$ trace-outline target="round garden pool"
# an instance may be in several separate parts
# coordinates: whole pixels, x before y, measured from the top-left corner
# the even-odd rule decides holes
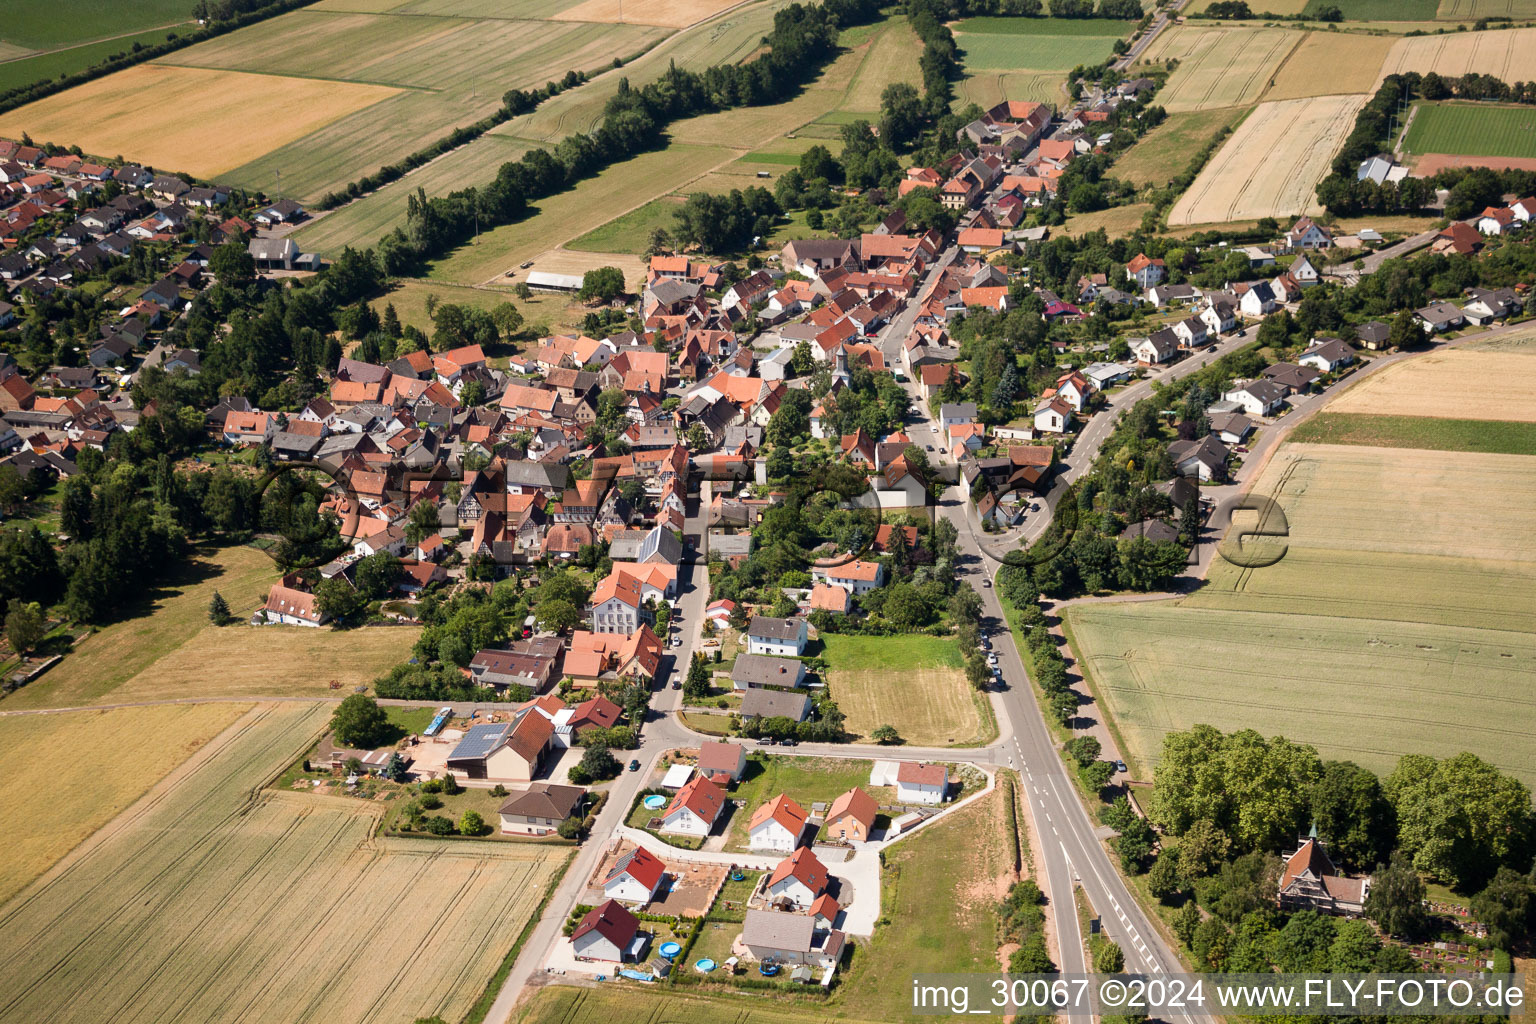
[[[666,805],[668,799],[664,796],[659,794],[653,794],[644,798],[643,805],[646,809],[653,810],[659,809]]]
[[[662,944],[659,948],[660,955],[668,959],[674,958],[681,952],[681,946],[679,943],[670,941]]]

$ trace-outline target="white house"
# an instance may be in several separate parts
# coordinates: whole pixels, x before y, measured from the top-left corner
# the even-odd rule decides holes
[[[1092,363],[1081,371],[1082,375],[1086,378],[1093,389],[1100,390],[1130,378],[1133,372],[1132,368],[1119,363],[1108,362]]]
[[[1206,327],[1208,332],[1212,334],[1222,334],[1230,331],[1236,327],[1236,317],[1234,307],[1224,302],[1208,304],[1198,315]]]
[[[1091,393],[1092,386],[1086,376],[1075,371],[1059,377],[1053,393],[1047,392],[1047,396],[1059,399],[1069,405],[1075,412],[1081,412]]]
[[[1255,317],[1264,316],[1274,311],[1278,304],[1271,283],[1267,281],[1258,281],[1244,291],[1239,300],[1239,308],[1244,315]]]
[[[1212,433],[1198,440],[1177,440],[1168,445],[1168,455],[1177,472],[1182,476],[1197,475],[1201,481],[1225,482],[1226,478],[1228,453],[1222,442]]]
[[[898,803],[928,804],[937,805],[944,801],[948,785],[947,765],[907,762],[902,761],[896,775],[896,798]]]
[[[1153,365],[1163,363],[1173,359],[1178,352],[1177,336],[1168,328],[1162,328],[1148,337],[1135,340],[1130,347],[1132,353],[1141,365]]]
[[[755,616],[748,625],[748,653],[794,657],[798,657],[803,653],[808,642],[808,629],[806,620],[798,617],[784,619]]]
[[[364,558],[383,552],[387,552],[398,557],[402,556],[411,548],[404,527],[398,523],[372,536],[357,541],[353,549],[354,556]]]
[[[1249,416],[1269,416],[1282,405],[1287,393],[1283,386],[1267,380],[1256,380],[1223,394],[1223,399],[1234,402]]]
[[[1063,433],[1070,429],[1073,419],[1073,408],[1062,400],[1053,398],[1044,402],[1035,409],[1034,416],[1034,424],[1037,431],[1051,433]]]
[[[1475,225],[1480,233],[1487,235],[1500,235],[1517,231],[1524,225],[1511,208],[1500,208],[1488,207],[1478,216]]]
[[[1164,260],[1150,258],[1144,253],[1140,253],[1125,265],[1127,279],[1135,282],[1143,290],[1150,288],[1163,280],[1166,275]]]
[[[1308,249],[1324,249],[1332,246],[1332,239],[1328,232],[1316,224],[1308,217],[1301,217],[1285,235],[1284,242],[1289,250]]]
[[[826,891],[829,880],[828,872],[808,847],[801,847],[777,865],[763,892],[770,902],[784,901],[801,910],[807,910],[821,894]]]
[[[877,562],[857,560],[831,566],[813,565],[811,572],[813,581],[836,586],[856,596],[861,595],[882,586],[884,582],[883,564]]]
[[[950,427],[955,424],[975,422],[978,415],[977,404],[970,402],[962,403],[946,403],[940,406],[939,425],[940,431],[947,432]]]
[[[1291,276],[1300,286],[1307,287],[1319,283],[1321,276],[1318,270],[1305,255],[1305,253],[1297,256],[1290,269]]]
[[[1171,328],[1179,340],[1181,347],[1191,349],[1204,344],[1207,338],[1207,327],[1203,320],[1195,316],[1191,316],[1175,324]]]
[[[749,823],[749,848],[755,852],[768,852],[791,853],[798,847],[808,819],[807,811],[786,795],[781,793],[755,811]]]
[[[315,594],[278,583],[272,586],[262,612],[266,622],[270,624],[282,624],[318,627],[326,620],[326,615],[317,608]]]
[[[695,776],[677,792],[663,813],[659,831],[663,833],[703,837],[709,834],[725,803],[724,793],[719,786],[701,776]]]
[[[618,963],[639,961],[649,937],[639,931],[639,922],[635,915],[613,900],[608,900],[587,913],[578,924],[571,936],[573,951],[577,958]]]
[[[654,898],[665,876],[665,863],[645,848],[637,847],[624,855],[617,861],[602,883],[605,898],[643,906]]]
[[[1325,374],[1355,362],[1355,355],[1348,345],[1338,338],[1314,339],[1314,341],[1298,360],[1299,365],[1312,366]]]

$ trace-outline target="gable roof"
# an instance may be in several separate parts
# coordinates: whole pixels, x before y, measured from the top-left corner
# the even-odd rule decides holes
[[[772,887],[789,878],[793,877],[804,885],[814,893],[819,894],[825,890],[828,882],[828,872],[809,847],[801,847],[778,864],[769,878],[768,886]]]
[[[837,797],[833,802],[826,816],[826,821],[830,822],[845,816],[850,816],[864,824],[866,828],[872,825],[878,812],[878,806],[872,796],[859,787],[855,786]]]
[[[578,787],[535,782],[526,791],[513,794],[498,808],[498,813],[504,815],[516,815],[561,820],[570,816],[585,794],[585,790]]]
[[[772,799],[758,807],[749,822],[749,832],[771,820],[777,823],[793,836],[797,837],[801,834],[808,819],[808,814],[803,808],[786,794],[780,793]]]
[[[626,874],[648,889],[653,891],[665,873],[665,863],[643,847],[637,847],[618,859],[602,883],[606,886]]]
[[[622,952],[633,939],[639,923],[638,918],[615,900],[609,899],[588,912],[577,925],[571,936],[573,942],[591,932],[595,931]]]
[[[686,809],[704,821],[712,823],[720,812],[724,805],[724,792],[711,781],[699,775],[695,775],[675,795],[663,814],[663,819],[671,816],[679,810]]]

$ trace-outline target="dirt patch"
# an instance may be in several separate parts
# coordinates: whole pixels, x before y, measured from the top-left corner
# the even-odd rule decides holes
[[[648,913],[701,918],[707,912],[727,875],[728,869],[724,864],[692,863],[663,857],[669,882],[663,882],[663,892],[644,908]],[[637,844],[624,840],[610,847],[587,882],[587,896],[591,899],[601,900],[602,883],[620,859],[636,848]]]
[[[1536,170],[1536,158],[1481,156],[1462,154],[1426,154],[1418,158],[1413,168],[1415,177],[1431,177],[1443,170],[1451,168],[1474,167],[1483,167],[1499,170]]]

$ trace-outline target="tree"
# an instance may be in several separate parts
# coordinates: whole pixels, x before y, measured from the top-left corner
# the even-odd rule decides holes
[[[1515,949],[1519,945],[1527,945],[1536,929],[1536,871],[1523,875],[1507,867],[1501,867],[1487,887],[1472,900],[1473,917],[1485,925],[1493,942],[1505,950]]]
[[[209,268],[220,284],[241,289],[255,280],[256,270],[254,258],[250,255],[245,242],[238,240],[231,240],[215,248],[209,258]]]
[[[490,312],[491,318],[503,337],[509,337],[517,332],[522,326],[524,322],[523,316],[511,302],[502,302],[493,307]]]
[[[208,612],[209,619],[217,626],[225,626],[234,620],[227,602],[216,589],[210,601]]]
[[[1101,745],[1098,739],[1090,735],[1083,735],[1068,741],[1064,744],[1064,749],[1073,759],[1079,767],[1084,767],[1094,762],[1098,757],[1101,751]]]
[[[394,727],[390,724],[387,715],[374,699],[361,694],[353,694],[344,699],[333,713],[330,726],[336,742],[348,747],[371,749],[381,745],[389,740]]]
[[[799,163],[799,171],[803,178],[810,182],[820,179],[835,183],[842,179],[841,167],[826,146],[818,144],[811,147],[802,154]]]
[[[1320,777],[1313,786],[1310,795],[1312,817],[1320,835],[1324,838],[1331,858],[1346,869],[1368,871],[1376,864],[1385,863],[1391,851],[1396,833],[1394,812],[1375,774],[1351,762],[1326,762]]]
[[[430,499],[422,499],[412,506],[409,512],[406,533],[407,540],[413,544],[418,544],[427,537],[437,533],[440,528],[440,515],[436,503]]]
[[[1104,936],[1097,936],[1093,943],[1093,968],[1095,972],[1113,974],[1120,973],[1124,968],[1125,961],[1123,951],[1119,945]]]
[[[615,778],[623,768],[607,747],[597,746],[587,747],[578,765],[591,779],[600,781]]]
[[[348,623],[367,607],[367,599],[343,578],[339,577],[321,580],[314,590],[316,608],[322,614],[342,624]]]
[[[1495,874],[1500,865],[1529,865],[1536,822],[1528,789],[1520,780],[1504,775],[1469,751],[1440,761],[1423,755],[1405,755],[1386,782],[1385,792],[1397,812],[1399,847],[1411,857],[1415,868],[1466,892],[1480,890]]]
[[[6,636],[13,650],[18,654],[26,654],[34,649],[46,633],[46,618],[40,604],[36,602],[24,602],[19,599],[11,599],[4,624]]]
[[[83,475],[74,475],[66,482],[60,509],[60,531],[74,540],[89,540],[94,534],[92,515],[94,497],[90,480]]]
[[[1394,851],[1389,865],[1378,867],[1373,875],[1364,906],[1365,915],[1373,921],[1388,935],[1411,939],[1425,934],[1429,921],[1423,903],[1425,896],[1425,884],[1403,851]]]
[[[890,147],[899,149],[913,140],[921,133],[925,120],[924,105],[916,87],[909,83],[901,82],[886,86],[881,97],[880,133],[882,141]]]
[[[440,836],[452,835],[455,827],[452,820],[442,815],[435,815],[425,820],[425,830],[433,835]]]
[[[650,232],[643,255],[648,257],[671,251],[672,241],[670,234],[663,227],[656,227]]]
[[[882,725],[873,730],[871,737],[875,742],[884,745],[892,745],[900,743],[901,739],[898,732],[892,725]]]
[[[481,814],[474,810],[466,810],[461,817],[458,828],[459,832],[466,836],[480,836],[489,831]]]
[[[1180,856],[1178,848],[1164,850],[1153,864],[1147,876],[1149,892],[1154,898],[1166,903],[1187,890],[1188,884],[1180,868]]]
[[[615,267],[605,266],[584,272],[582,287],[578,292],[578,298],[588,302],[609,302],[625,293],[625,283],[622,270]]]
[[[380,551],[357,562],[354,571],[357,590],[366,600],[377,600],[388,594],[405,573],[398,557],[387,551]]]
[[[1389,346],[1396,347],[1405,350],[1412,350],[1422,347],[1426,344],[1428,337],[1423,327],[1413,312],[1409,310],[1403,310],[1394,317],[1390,327],[1388,341]]]
[[[535,612],[539,626],[545,630],[559,633],[574,629],[582,620],[582,616],[575,604],[563,599],[541,600],[536,607]]]
[[[710,688],[710,674],[707,662],[701,653],[695,652],[692,657],[684,685],[685,696],[694,699],[701,699],[708,696]]]

